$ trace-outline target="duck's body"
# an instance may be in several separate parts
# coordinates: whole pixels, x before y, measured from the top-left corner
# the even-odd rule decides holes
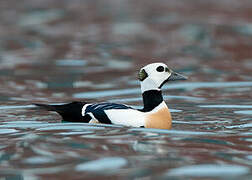
[[[160,89],[164,83],[170,80],[174,80],[185,79],[185,77],[179,74],[175,73],[168,69],[166,65],[162,63],[154,63],[146,66],[140,70],[139,75],[139,79],[141,83],[141,87],[142,93],[143,98],[144,108],[139,110],[123,104],[109,103],[95,103],[91,104],[82,102],[74,102],[69,104],[61,105],[53,105],[35,104],[38,106],[46,108],[47,110],[54,111],[58,112],[63,118],[63,120],[73,122],[95,123],[116,124],[135,127],[155,128],[164,129],[171,129],[172,123],[172,118],[168,107],[163,99],[162,94]]]

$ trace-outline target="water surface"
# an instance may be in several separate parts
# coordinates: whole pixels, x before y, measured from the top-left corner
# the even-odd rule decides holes
[[[7,179],[161,179],[172,179],[176,180],[189,179],[221,179],[248,180],[252,178],[252,130],[252,78],[252,38],[251,17],[252,5],[250,1],[239,2],[234,0],[204,1],[197,0],[193,1],[160,0],[154,1],[120,1],[116,0],[102,1],[69,1],[45,0],[23,1],[11,0],[0,4],[0,143],[0,179]],[[133,128],[115,125],[72,123],[63,123],[57,114],[35,109],[32,103],[61,103],[79,100],[89,102],[106,101],[128,104],[138,108],[142,106],[141,92],[136,76],[139,69],[144,65],[156,61],[163,61],[175,70],[189,76],[189,81],[165,84],[163,92],[164,98],[172,112],[173,120],[173,130]]]

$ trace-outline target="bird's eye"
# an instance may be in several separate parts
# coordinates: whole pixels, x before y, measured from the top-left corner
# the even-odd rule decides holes
[[[163,72],[165,70],[163,66],[159,66],[155,69],[159,72]]]
[[[170,71],[167,66],[165,69],[165,72],[169,72]]]

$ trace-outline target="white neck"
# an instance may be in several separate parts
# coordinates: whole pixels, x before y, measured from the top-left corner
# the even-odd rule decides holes
[[[159,90],[160,92],[160,88],[158,88],[159,86],[151,79],[147,79],[145,80],[141,82],[140,81],[141,87],[141,92],[144,93],[145,91],[154,90]]]

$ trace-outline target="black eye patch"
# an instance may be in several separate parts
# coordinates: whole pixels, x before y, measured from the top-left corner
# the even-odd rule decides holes
[[[155,69],[159,72],[163,72],[165,70],[163,66],[159,66]]]

